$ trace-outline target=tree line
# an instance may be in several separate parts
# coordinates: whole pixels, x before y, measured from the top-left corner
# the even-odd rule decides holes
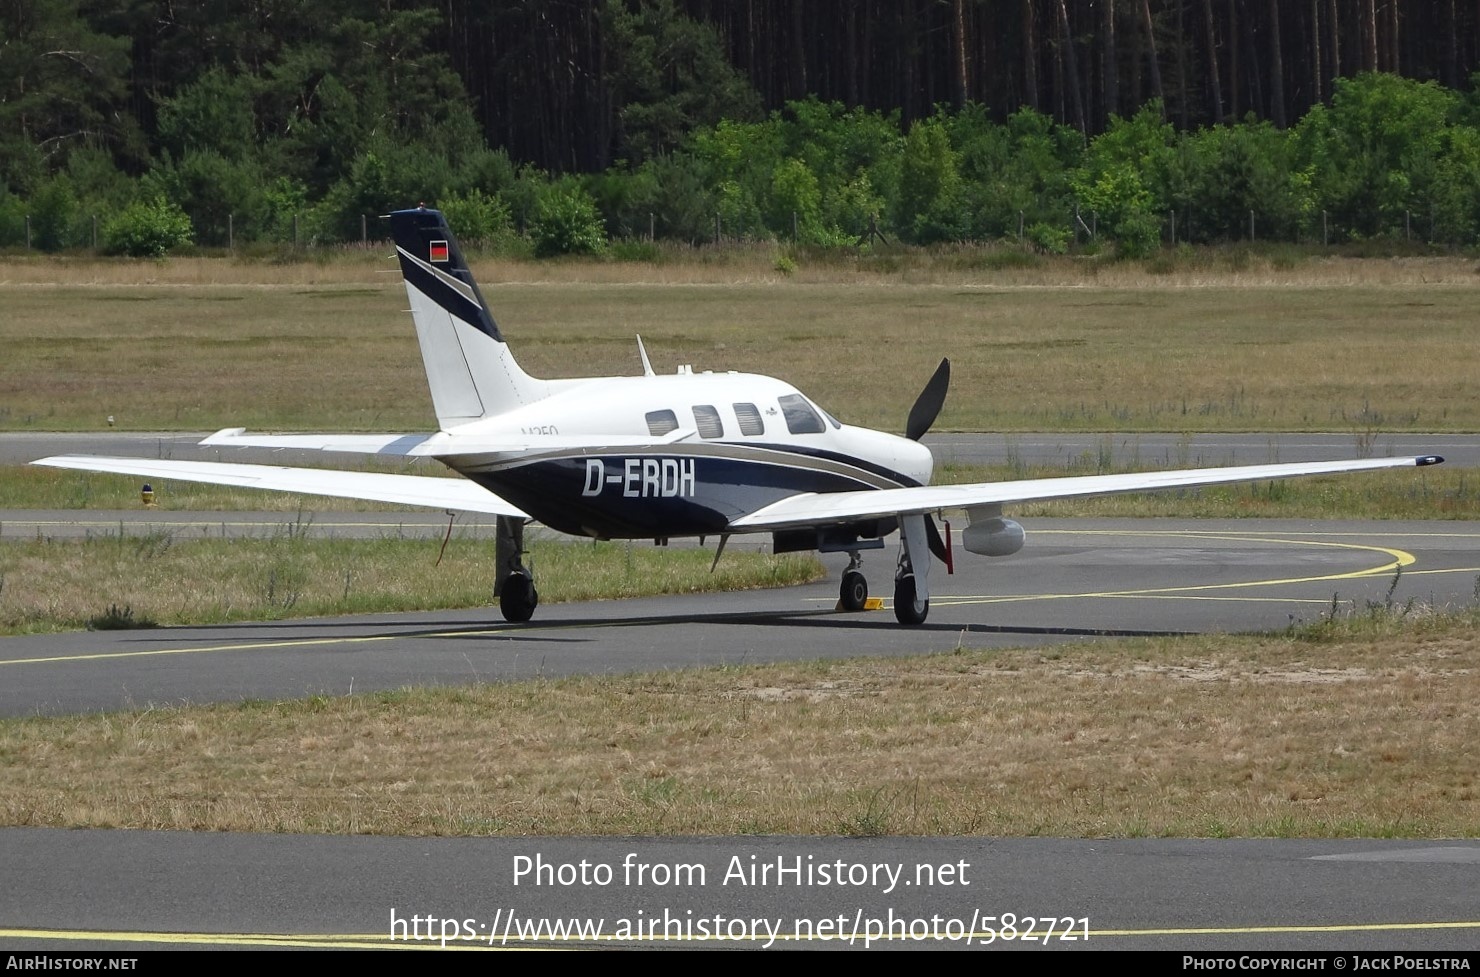
[[[229,0],[189,5],[153,0],[13,0],[0,10],[0,244],[59,249],[92,243],[92,214],[105,215],[101,242],[114,250],[151,253],[181,244],[359,240],[365,215],[421,200],[443,206],[463,234],[493,247],[548,253],[600,249],[607,237],[703,241],[722,236],[776,237],[834,246],[880,235],[913,243],[1020,238],[1043,250],[1063,250],[1082,229],[1137,255],[1165,240],[1289,239],[1337,240],[1412,233],[1449,244],[1473,244],[1480,228],[1480,118],[1468,77],[1477,60],[1480,9],[1453,1],[1075,0],[503,0],[319,0]]]
[[[680,91],[689,75],[713,82],[732,66],[767,112],[808,97],[886,112],[898,110],[905,124],[933,115],[938,105],[983,105],[999,119],[1025,106],[1090,136],[1154,99],[1181,130],[1242,120],[1251,112],[1281,128],[1330,98],[1337,78],[1379,71],[1459,89],[1480,66],[1480,7],[1451,0],[839,0],[655,0],[608,5],[557,0],[496,4],[451,0],[446,47],[477,101],[481,121],[514,156],[554,170],[600,170],[638,150],[624,140],[623,112],[642,88]],[[654,21],[672,26],[641,51],[612,27],[612,6],[647,11]],[[656,71],[635,85],[626,68]],[[531,113],[531,105],[556,108],[559,114]]]

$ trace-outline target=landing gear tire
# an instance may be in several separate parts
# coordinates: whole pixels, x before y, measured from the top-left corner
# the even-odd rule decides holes
[[[928,614],[929,600],[917,602],[915,580],[912,575],[896,579],[894,606],[895,615],[899,623],[910,626],[923,624]]]
[[[868,595],[868,587],[866,579],[862,573],[850,570],[843,574],[840,587],[840,602],[842,610],[852,612],[860,611],[865,608]]]
[[[515,573],[505,578],[500,589],[500,610],[505,620],[512,623],[522,623],[530,620],[538,603],[538,595],[531,576]]]

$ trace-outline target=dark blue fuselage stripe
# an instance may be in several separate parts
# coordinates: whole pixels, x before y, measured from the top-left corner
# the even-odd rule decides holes
[[[802,445],[790,445],[766,443],[752,446],[791,454],[810,456],[839,463],[864,470],[894,481],[902,487],[913,487],[921,485],[919,481],[896,471],[855,456],[833,451],[813,448]]]
[[[841,474],[768,462],[706,456],[667,456],[604,455],[542,460],[493,472],[469,473],[469,477],[554,529],[576,535],[594,535],[606,538],[640,538],[714,534],[724,531],[732,520],[799,493],[825,493],[873,489],[873,485]],[[641,468],[644,461],[660,465],[665,460],[679,467],[662,473]]]
[[[805,471],[827,474],[839,474],[858,479],[864,488],[918,487],[918,481],[895,471],[843,453],[776,444],[747,444],[728,441],[701,442],[685,441],[669,445],[635,446],[622,449],[627,456],[677,456],[725,459],[756,464],[782,465]],[[588,451],[552,451],[527,460],[518,459],[495,463],[485,467],[459,468],[465,475],[486,475],[497,478],[502,472],[515,468],[521,468],[533,461],[550,461],[587,457]],[[809,464],[812,459],[837,465],[841,471]],[[864,474],[870,474],[889,483],[883,486],[867,481]],[[765,457],[762,452],[786,457],[785,461],[772,457]]]

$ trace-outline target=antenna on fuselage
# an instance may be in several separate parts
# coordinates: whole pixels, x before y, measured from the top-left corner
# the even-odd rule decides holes
[[[640,356],[644,372],[644,376],[655,376],[654,372],[640,335],[636,337]]]

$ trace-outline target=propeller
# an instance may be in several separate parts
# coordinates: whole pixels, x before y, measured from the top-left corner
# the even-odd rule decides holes
[[[948,568],[948,572],[953,572],[951,555],[932,515],[925,513],[925,525],[928,545],[930,552]]]
[[[943,407],[948,389],[950,377],[950,361],[944,357],[911,409],[906,423],[906,436],[912,440],[919,441],[928,431]],[[925,519],[928,546],[932,554],[951,570],[951,559],[946,545],[933,517],[927,513]]]
[[[933,424],[944,404],[949,384],[950,374],[950,364],[948,359],[943,358],[935,372],[917,399],[908,416],[905,435],[912,440],[919,441]]]

